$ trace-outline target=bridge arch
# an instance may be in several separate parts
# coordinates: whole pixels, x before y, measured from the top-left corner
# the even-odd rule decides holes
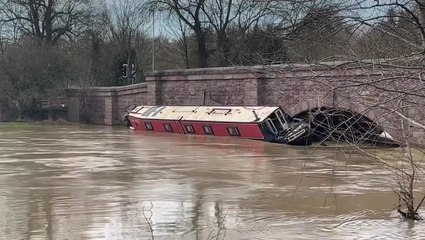
[[[360,113],[350,109],[337,107],[322,106],[305,110],[298,113],[293,116],[293,121],[302,121],[309,125],[309,128],[311,132],[306,138],[300,140],[299,144],[310,144],[315,142],[322,143],[326,141],[343,142],[347,142],[351,144],[365,144],[363,143],[378,145],[393,145],[394,142],[389,134],[385,132],[382,126],[381,126],[370,118]]]

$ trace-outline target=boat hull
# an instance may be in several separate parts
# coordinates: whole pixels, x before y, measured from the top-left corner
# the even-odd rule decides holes
[[[175,121],[156,119],[146,119],[129,116],[128,119],[129,125],[136,130],[150,131],[155,132],[165,132],[183,134],[209,135],[218,136],[232,136],[250,139],[264,140],[264,136],[257,123],[233,123],[219,122],[197,121],[191,121],[175,120]]]

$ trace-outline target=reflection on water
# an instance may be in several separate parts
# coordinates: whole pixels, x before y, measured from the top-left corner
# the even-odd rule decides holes
[[[425,238],[424,223],[414,223],[401,220],[392,208],[396,200],[391,190],[393,183],[392,175],[369,160],[352,153],[350,160],[338,148],[328,147],[313,150],[309,147],[293,147],[248,140],[166,134],[148,134],[120,128],[75,126],[20,126],[0,125],[0,227],[0,239],[152,239],[214,239],[386,239]]]

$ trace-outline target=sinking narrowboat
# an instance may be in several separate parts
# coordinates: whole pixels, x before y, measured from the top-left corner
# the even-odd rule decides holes
[[[279,107],[259,106],[252,107],[240,106],[228,106],[224,107],[212,106],[137,106],[128,113],[126,117],[128,125],[131,129],[158,132],[166,132],[182,134],[192,134],[222,136],[232,136],[251,139],[265,140],[265,141],[281,143],[297,143],[309,134],[309,125],[301,121],[295,121]]]

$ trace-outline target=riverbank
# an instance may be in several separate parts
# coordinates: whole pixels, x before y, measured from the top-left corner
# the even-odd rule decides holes
[[[77,123],[68,121],[66,120],[61,119],[57,120],[43,120],[39,121],[33,120],[24,120],[10,121],[6,121],[0,122],[0,125],[5,126],[5,125],[12,126],[32,125],[81,125],[81,123]]]

